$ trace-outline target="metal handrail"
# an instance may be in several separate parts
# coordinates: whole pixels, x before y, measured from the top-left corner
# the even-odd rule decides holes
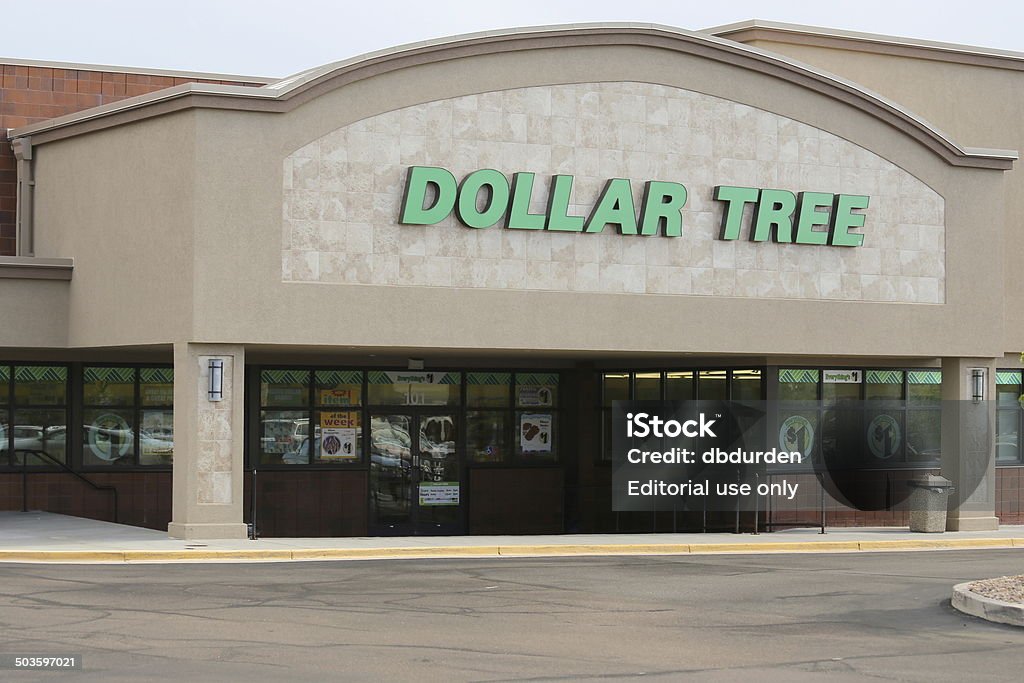
[[[45,451],[32,449],[15,449],[15,454],[22,453],[22,478],[23,500],[23,512],[28,512],[28,482],[27,477],[29,473],[27,453],[46,460],[82,481],[95,490],[110,492],[113,496],[113,522],[118,523],[118,493],[116,487],[97,484],[71,468]]]

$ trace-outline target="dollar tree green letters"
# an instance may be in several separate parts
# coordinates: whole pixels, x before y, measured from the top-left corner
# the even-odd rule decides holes
[[[503,172],[488,168],[471,172],[459,182],[448,169],[426,166],[409,167],[399,221],[408,225],[436,225],[453,214],[468,228],[485,229],[502,223],[505,229],[592,233],[602,233],[609,225],[623,235],[680,237],[683,233],[683,209],[689,197],[685,185],[666,181],[646,181],[639,207],[635,206],[633,186],[628,178],[609,179],[587,217],[570,213],[574,176],[556,174],[549,179],[544,212],[530,211],[540,198],[536,173],[515,172],[510,181]],[[849,230],[864,227],[865,215],[853,211],[868,208],[868,196],[806,192],[795,194],[786,190],[717,186],[713,198],[724,205],[719,240],[739,240],[746,206],[753,206],[747,232],[751,241],[841,246],[862,246],[864,235]]]
[[[863,244],[864,234],[849,232],[851,228],[862,228],[865,223],[865,214],[853,213],[853,209],[866,209],[869,205],[869,196],[836,194],[817,192],[803,192],[796,194],[786,190],[728,186],[716,186],[714,192],[714,199],[724,204],[719,240],[736,240],[740,237],[744,212],[747,205],[754,205],[748,235],[753,242],[771,241],[782,243],[859,247]]]

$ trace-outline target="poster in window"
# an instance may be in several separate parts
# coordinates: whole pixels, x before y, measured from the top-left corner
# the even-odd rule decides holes
[[[867,436],[868,446],[872,454],[878,459],[888,459],[897,453],[901,442],[902,435],[900,425],[896,418],[887,414],[879,414],[872,419],[867,428]]]
[[[145,405],[173,405],[173,385],[167,384],[143,384],[141,387],[142,400]]]
[[[320,455],[321,460],[352,460],[359,457],[356,441],[359,424],[359,412],[321,412],[320,417],[320,436],[321,440]]]
[[[535,414],[523,413],[520,418],[520,436],[521,450],[525,453],[531,452],[536,453],[552,453],[552,414]]]
[[[460,482],[443,481],[439,482],[423,482],[418,485],[419,497],[419,505],[423,507],[440,506],[458,506],[460,502]]]
[[[552,404],[552,391],[550,387],[545,385],[524,385],[517,387],[518,395],[518,405],[525,407],[550,407]]]
[[[130,426],[123,416],[114,413],[104,413],[95,418],[91,425],[87,425],[85,439],[89,451],[96,457],[104,461],[113,461],[131,454],[134,447],[134,436]]]
[[[320,404],[327,406],[350,406],[358,403],[354,395],[356,392],[351,389],[320,389]]]

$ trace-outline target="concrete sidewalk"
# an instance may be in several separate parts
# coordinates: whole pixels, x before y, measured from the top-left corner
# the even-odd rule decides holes
[[[0,562],[117,562],[250,561],[458,557],[697,554],[710,553],[835,552],[977,548],[1024,548],[1024,526],[1005,526],[996,531],[982,532],[912,533],[904,528],[835,528],[822,535],[817,528],[801,528],[756,535],[723,533],[703,534],[591,534],[524,536],[386,537],[358,538],[277,538],[245,540],[184,541],[169,538],[165,532],[43,512],[0,512]]]

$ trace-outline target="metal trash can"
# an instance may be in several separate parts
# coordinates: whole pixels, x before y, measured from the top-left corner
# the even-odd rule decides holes
[[[909,501],[910,512],[909,519],[909,525],[910,531],[931,533],[944,532],[946,528],[948,497],[954,490],[952,482],[944,477],[929,474],[922,478],[909,481],[908,484],[912,489]]]

